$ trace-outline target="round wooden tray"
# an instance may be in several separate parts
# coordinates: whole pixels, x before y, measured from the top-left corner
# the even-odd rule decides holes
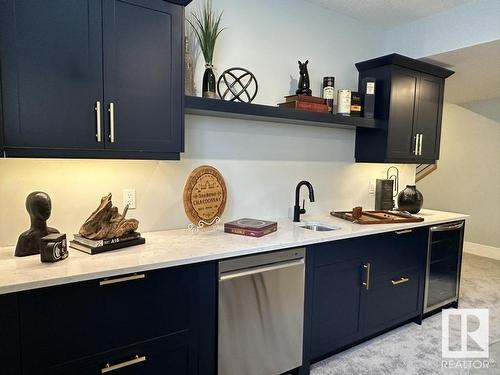
[[[192,223],[196,225],[203,221],[205,225],[211,225],[217,217],[221,217],[226,205],[227,197],[227,191],[225,182],[223,177],[217,169],[208,165],[204,165],[193,170],[187,179],[184,189],[183,198],[184,208],[187,216]]]

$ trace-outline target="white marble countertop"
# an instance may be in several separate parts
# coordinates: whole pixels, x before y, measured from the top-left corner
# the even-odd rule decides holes
[[[70,255],[68,259],[54,263],[40,263],[40,256],[31,256],[20,258],[13,257],[14,247],[0,248],[0,294],[9,293],[69,283],[156,269],[220,259],[269,251],[296,247],[415,227],[433,225],[456,220],[467,219],[467,215],[429,210],[423,210],[418,214],[426,220],[416,223],[396,224],[360,225],[329,216],[319,217],[302,217],[303,221],[313,221],[340,227],[337,231],[315,232],[301,228],[289,219],[278,220],[278,231],[260,238],[256,238],[224,233],[222,228],[212,232],[203,232],[193,235],[186,229],[144,233],[147,244],[91,256],[70,248]]]

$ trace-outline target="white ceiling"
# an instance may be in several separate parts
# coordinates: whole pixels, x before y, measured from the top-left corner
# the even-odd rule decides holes
[[[306,0],[363,22],[367,22],[389,28],[404,23],[413,21],[472,1],[473,0]]]
[[[431,56],[422,60],[428,61],[453,70],[456,73],[446,80],[445,91],[445,97],[448,102],[459,104],[500,97],[500,40],[476,45]]]
[[[445,85],[445,101],[461,105],[480,114],[500,122],[499,113],[499,109],[492,107],[497,107],[500,100],[500,40],[476,45],[431,56],[422,60],[437,64],[455,71],[455,74],[447,79]]]

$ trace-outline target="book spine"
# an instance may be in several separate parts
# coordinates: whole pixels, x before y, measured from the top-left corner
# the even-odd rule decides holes
[[[233,227],[225,227],[225,232],[228,233],[236,234],[254,237],[261,237],[268,234],[276,231],[277,230],[277,226],[274,226],[267,228],[264,230],[257,230],[245,229]]]
[[[293,101],[307,102],[321,104],[326,104],[326,102],[324,98],[311,96],[301,95],[294,95],[290,96],[285,96],[286,102],[295,102]]]
[[[101,247],[107,245],[121,242],[128,241],[139,238],[141,234],[135,233],[133,234],[128,235],[118,238],[111,239],[95,240],[91,240],[77,235],[73,236],[75,241],[88,246],[95,247]]]
[[[298,109],[315,112],[328,112],[328,106],[324,104],[320,104],[307,102],[296,102],[296,108]]]

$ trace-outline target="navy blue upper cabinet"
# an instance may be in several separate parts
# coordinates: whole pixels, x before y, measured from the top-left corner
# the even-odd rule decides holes
[[[4,143],[4,151],[7,156],[157,159],[178,159],[184,147],[183,84],[183,33],[184,11],[180,3],[157,0],[56,0],[45,2],[30,0],[0,0],[0,50]]]
[[[369,129],[357,128],[355,157],[358,162],[434,163],[439,157],[441,124],[445,78],[449,77],[453,72],[443,68],[396,54],[393,54],[355,64],[359,71],[359,83],[363,78],[372,77],[376,79],[376,98],[375,118],[384,121],[386,125],[384,129]]]
[[[102,51],[101,0],[55,0],[47,1],[25,0],[20,1],[2,0],[0,12],[1,63],[4,133],[7,152],[18,148],[95,149],[103,149],[103,143],[99,144],[96,139],[97,121],[95,107],[97,101],[102,101]]]
[[[184,121],[183,99],[183,67],[182,63],[183,45],[183,8],[161,0],[105,0],[104,5],[104,88],[106,108],[106,147],[111,149],[139,151],[146,150],[156,152],[183,152],[183,126],[179,126]]]

